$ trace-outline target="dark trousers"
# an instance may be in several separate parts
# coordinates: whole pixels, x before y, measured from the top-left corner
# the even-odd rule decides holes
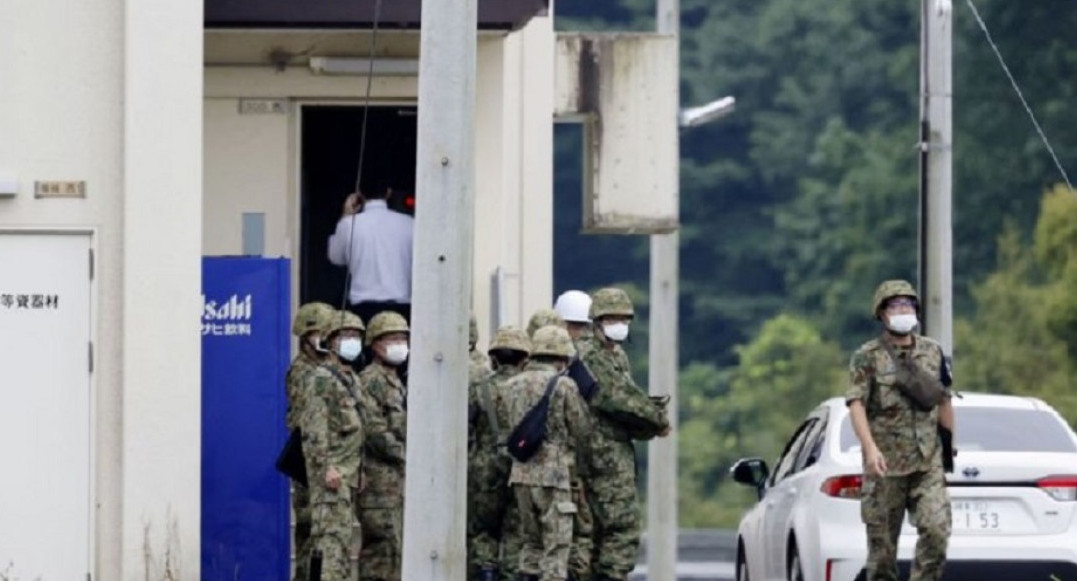
[[[406,319],[410,323],[411,308],[410,303],[384,302],[362,302],[349,305],[349,310],[355,314],[362,320],[365,325],[369,325],[371,319],[377,314],[384,311],[390,311],[398,313]]]

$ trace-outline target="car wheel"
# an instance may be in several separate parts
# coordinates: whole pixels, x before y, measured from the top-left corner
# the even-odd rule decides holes
[[[736,581],[750,581],[748,569],[743,552],[743,548],[737,552],[736,571]]]
[[[788,581],[804,581],[804,577],[802,571],[801,562],[795,543],[791,546],[791,556],[789,561],[788,574]]]

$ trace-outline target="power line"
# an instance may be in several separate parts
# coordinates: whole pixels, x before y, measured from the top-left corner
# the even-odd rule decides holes
[[[1077,194],[1073,187],[1068,175],[1044,132],[1035,115],[1004,59],[986,24],[980,15],[972,0],[966,0],[967,3],[999,62],[1041,139],[1052,158],[1057,168],[1071,192]]]

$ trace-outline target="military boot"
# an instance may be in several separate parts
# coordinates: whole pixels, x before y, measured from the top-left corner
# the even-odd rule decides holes
[[[476,579],[478,581],[500,581],[499,570],[495,567],[484,567],[479,570]]]

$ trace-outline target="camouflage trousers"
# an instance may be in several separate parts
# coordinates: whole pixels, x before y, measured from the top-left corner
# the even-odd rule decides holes
[[[345,486],[342,490],[335,492],[327,489],[311,491],[311,535],[310,542],[311,552],[318,551],[321,555],[321,581],[349,581],[352,577],[351,556],[357,524],[355,506],[356,494],[354,490]]]
[[[507,485],[507,476],[498,476],[486,482],[469,482],[467,534],[469,569],[473,576],[475,572],[483,568],[497,568],[504,574],[516,570],[516,563],[511,561],[511,567],[502,559],[502,550],[505,541],[518,525],[516,504],[513,492]],[[514,556],[518,559],[518,550]]]
[[[572,484],[572,498],[577,510],[574,521],[573,537],[569,560],[568,569],[575,581],[589,581],[592,577],[593,532],[594,524],[592,510],[586,494],[585,486],[582,482],[578,481]]]
[[[867,581],[898,581],[897,545],[906,509],[918,534],[909,581],[938,581],[942,575],[951,528],[951,509],[943,472],[940,466],[930,471],[913,473],[903,476],[866,476],[862,486],[861,509],[862,519],[865,523],[868,541]]]
[[[360,569],[359,577],[361,581],[400,581],[402,565],[403,521],[403,509],[401,505],[391,506],[382,506],[361,506],[359,512],[363,530],[363,540],[359,557]]]
[[[637,499],[636,480],[635,473],[626,471],[599,475],[591,480],[591,485],[587,492],[594,519],[594,531],[593,536],[594,556],[593,575],[597,578],[625,579],[635,566],[639,550],[641,531],[641,517]]]
[[[523,541],[518,570],[520,574],[538,575],[541,581],[564,581],[568,575],[568,562],[572,540],[574,517],[576,510],[571,491],[558,488],[517,484],[513,486],[519,512],[521,537]]]
[[[295,558],[294,581],[309,581],[309,567],[311,552],[311,517],[310,496],[307,488],[292,482],[291,489],[291,501],[294,521],[293,540],[293,547]]]

